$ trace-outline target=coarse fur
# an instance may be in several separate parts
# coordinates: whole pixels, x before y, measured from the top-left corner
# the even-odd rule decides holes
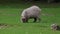
[[[22,18],[22,22],[28,22],[28,18],[29,19],[33,18],[35,23],[37,20],[37,18],[40,22],[40,17],[41,9],[37,6],[32,6],[28,8],[23,10],[22,15],[21,13]]]

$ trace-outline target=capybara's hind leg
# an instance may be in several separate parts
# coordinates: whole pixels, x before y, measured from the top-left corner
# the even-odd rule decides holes
[[[37,20],[37,18],[34,18],[34,22],[38,21]]]

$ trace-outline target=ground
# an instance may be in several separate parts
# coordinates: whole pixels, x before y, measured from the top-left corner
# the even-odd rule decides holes
[[[60,31],[55,31],[51,30],[50,25],[54,23],[58,24],[59,26],[60,24],[60,6],[58,5],[57,7],[56,5],[52,7],[50,6],[46,7],[48,6],[44,7],[44,4],[42,7],[39,5],[41,7],[42,11],[41,19],[42,19],[39,23],[37,22],[33,23],[32,21],[34,20],[29,20],[29,23],[23,23],[20,21],[21,15],[21,13],[23,9],[28,7],[28,5],[24,6],[25,5],[21,5],[17,4],[19,5],[15,5],[11,4],[13,5],[0,5],[0,24],[5,24],[3,25],[4,26],[0,25],[0,34],[60,34]]]

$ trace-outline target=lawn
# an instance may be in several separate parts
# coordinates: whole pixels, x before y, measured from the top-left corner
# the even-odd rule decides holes
[[[55,23],[59,25],[60,25],[60,6],[58,7],[55,6],[55,8],[50,6],[48,8],[46,7],[48,6],[44,7],[45,6],[41,7],[43,15],[42,13],[41,17],[41,21],[39,23],[35,22],[36,23],[31,22],[34,20],[29,20],[29,23],[22,23],[20,19],[21,19],[21,13],[24,9],[25,8],[26,8],[30,5],[23,6],[25,5],[0,5],[0,24],[7,24],[9,26],[5,27],[5,26],[1,28],[0,26],[0,34],[60,34],[60,31],[55,30],[57,31],[55,31],[51,30],[50,27],[51,24]],[[50,9],[50,7],[51,7],[51,8]]]

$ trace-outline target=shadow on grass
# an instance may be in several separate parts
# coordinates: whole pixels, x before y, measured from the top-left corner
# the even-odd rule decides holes
[[[41,23],[39,22],[24,22],[27,23]]]
[[[56,29],[59,31],[60,31],[60,26]]]

